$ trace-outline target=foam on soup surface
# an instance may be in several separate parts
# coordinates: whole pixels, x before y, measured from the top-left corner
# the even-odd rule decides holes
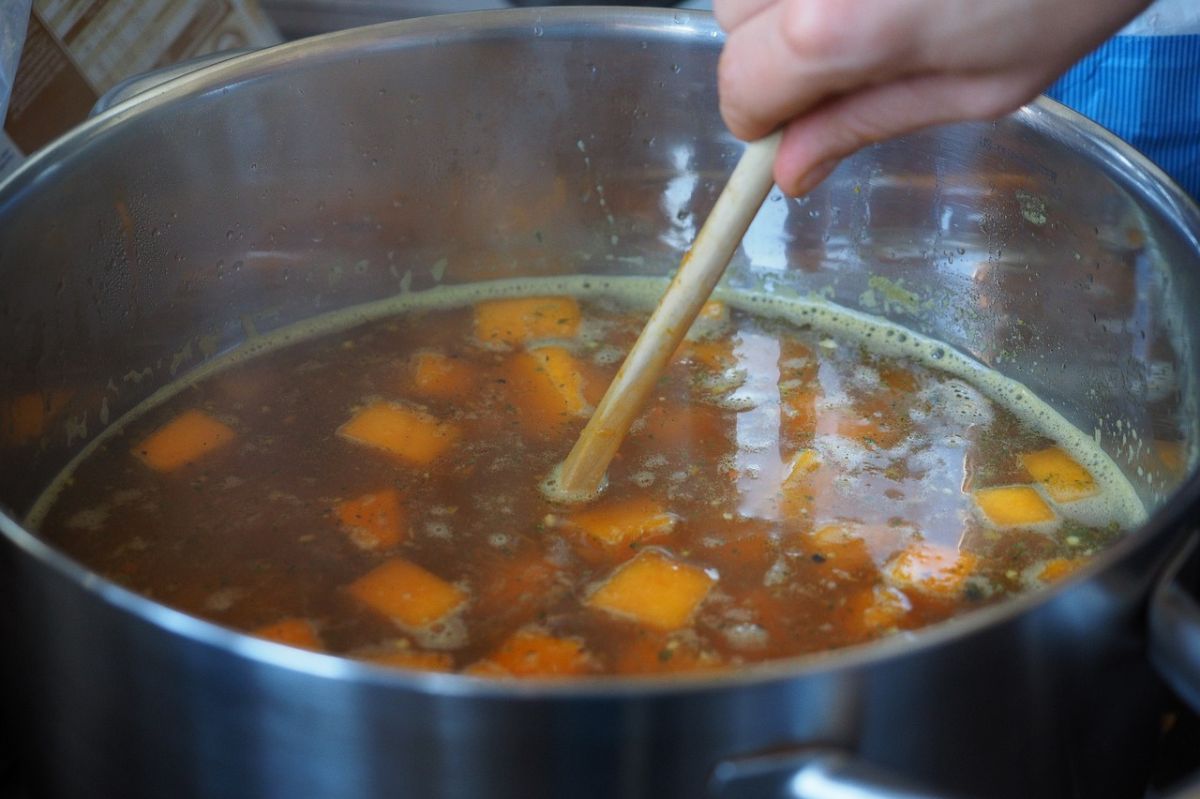
[[[538,484],[565,455],[640,329],[662,281],[579,278],[447,288],[375,304],[276,334],[158,394],[92,444],[39,502],[29,520],[54,544],[105,576],[166,604],[276,641],[399,667],[503,678],[700,671],[842,647],[913,629],[1063,578],[1144,515],[1128,483],[1099,449],[1023,388],[912,332],[820,303],[726,293],[708,305],[612,463],[604,496],[584,506],[557,506],[544,499]]]

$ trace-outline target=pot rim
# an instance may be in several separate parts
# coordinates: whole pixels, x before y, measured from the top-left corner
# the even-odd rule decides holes
[[[309,675],[451,696],[523,700],[640,698],[748,688],[846,670],[864,669],[888,660],[912,657],[980,634],[1052,603],[1062,594],[1103,575],[1136,552],[1169,541],[1200,502],[1200,470],[1193,464],[1186,478],[1144,522],[1064,581],[922,628],[855,646],[742,666],[727,671],[656,676],[600,676],[563,679],[497,680],[457,674],[410,672],[270,642],[179,611],[138,594],[96,574],[25,529],[13,516],[0,508],[0,534],[27,557],[110,605],[152,626],[239,657]],[[588,35],[626,38],[640,32],[649,38],[692,40],[718,47],[724,36],[710,13],[666,9],[557,7],[475,12],[389,22],[304,39],[241,55],[172,79],[124,101],[76,127],[31,157],[0,186],[0,214],[66,159],[85,155],[89,143],[132,118],[196,95],[216,91],[299,64],[311,67],[326,59],[478,39],[533,35],[550,41],[586,31]],[[1118,183],[1173,224],[1200,254],[1200,209],[1170,178],[1132,147],[1102,127],[1053,100],[1041,96],[1012,114],[1025,125],[1090,157]]]

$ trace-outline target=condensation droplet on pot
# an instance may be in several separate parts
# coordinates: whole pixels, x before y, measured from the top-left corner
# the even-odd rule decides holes
[[[681,73],[681,66],[674,62],[671,66],[671,71],[676,74]]]

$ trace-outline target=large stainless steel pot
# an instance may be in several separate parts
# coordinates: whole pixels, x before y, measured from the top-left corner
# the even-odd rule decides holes
[[[251,639],[154,604],[90,574],[20,527],[33,498],[80,445],[159,386],[263,331],[389,293],[516,274],[665,274],[675,265],[741,148],[720,125],[712,87],[721,36],[709,16],[675,12],[540,10],[433,19],[346,32],[243,56],[176,80],[108,110],[43,152],[0,188],[0,503],[0,559],[10,711],[41,794],[84,797],[699,796],[722,760],[717,791],[804,791],[812,782],[779,777],[797,761],[739,761],[750,753],[805,751],[809,779],[830,778],[832,763],[868,764],[944,791],[991,797],[1136,796],[1147,769],[1163,693],[1147,659],[1147,599],[1164,562],[1190,534],[1200,479],[1173,473],[1153,451],[1153,441],[1196,443],[1200,214],[1157,170],[1099,128],[1045,100],[996,123],[950,127],[869,148],[804,200],[770,198],[736,259],[729,281],[780,293],[813,292],[927,332],[1022,381],[1103,442],[1152,510],[1149,521],[1076,578],[1053,590],[870,646],[704,679],[505,684],[387,671]],[[1187,593],[1162,590],[1159,660],[1169,665],[1192,657]]]

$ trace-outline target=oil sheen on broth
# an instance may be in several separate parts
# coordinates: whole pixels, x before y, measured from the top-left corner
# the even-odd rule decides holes
[[[837,648],[913,629],[1062,578],[1143,516],[1142,507],[1109,458],[1021,387],[912,332],[824,304],[729,293],[708,304],[613,462],[605,495],[586,506],[561,507],[544,500],[537,484],[561,461],[635,338],[663,284],[658,281],[575,278],[437,289],[284,331],[156,395],[94,442],[46,494],[29,519],[51,542],[104,576],[170,606],[280,642],[406,668],[513,677],[701,671]]]

